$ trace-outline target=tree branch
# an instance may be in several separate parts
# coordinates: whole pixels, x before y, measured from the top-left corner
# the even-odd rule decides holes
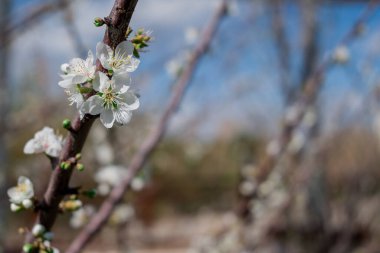
[[[258,174],[256,178],[257,186],[266,180],[267,177],[276,166],[285,152],[293,136],[294,130],[299,127],[309,106],[313,105],[317,97],[323,82],[322,81],[325,73],[332,64],[333,62],[332,53],[336,50],[332,50],[328,57],[324,58],[320,64],[314,70],[305,83],[304,89],[298,98],[293,104],[298,110],[296,117],[291,121],[284,121],[279,138],[274,140],[278,145],[278,152],[272,154],[267,152],[265,157],[258,167]],[[364,24],[374,11],[375,7],[379,4],[379,0],[374,0],[369,3],[367,7],[346,35],[341,41],[336,48],[350,43],[358,34]],[[246,215],[248,214],[247,210],[249,201],[244,201],[247,203],[242,203],[238,211],[244,218],[249,219]],[[255,198],[258,192],[254,192],[249,198],[250,199]]]
[[[65,140],[65,144],[61,152],[58,164],[55,167],[50,178],[49,184],[42,203],[44,208],[39,211],[37,217],[36,224],[42,224],[47,230],[51,229],[57,217],[59,204],[65,196],[73,170],[73,166],[66,170],[60,169],[60,164],[80,153],[85,142],[88,134],[94,121],[97,117],[86,114],[82,121],[78,115],[74,120],[72,126],[73,131],[69,132]],[[125,36],[129,23],[138,0],[115,0],[115,3],[111,12],[108,17],[111,21],[112,27],[107,27],[103,41],[104,43],[114,47],[125,40]],[[97,65],[97,70],[102,71],[103,69],[98,60]],[[30,233],[26,241],[32,241],[33,237]]]
[[[227,8],[227,1],[222,1],[209,25],[208,26],[205,31],[202,39],[193,52],[187,66],[185,68],[177,81],[170,100],[165,110],[156,127],[153,129],[148,137],[137,152],[133,157],[130,164],[128,177],[124,179],[122,183],[113,189],[108,198],[104,201],[99,210],[93,217],[88,224],[80,233],[66,251],[66,253],[79,253],[101,229],[108,219],[116,205],[121,201],[124,194],[133,178],[143,166],[162,138],[166,131],[168,123],[171,117],[177,109],[192,78],[197,65],[201,58],[207,51],[216,32],[222,18],[225,16]]]

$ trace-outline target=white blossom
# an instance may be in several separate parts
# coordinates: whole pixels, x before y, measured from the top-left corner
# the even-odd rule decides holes
[[[22,208],[22,207],[16,204],[12,203],[11,202],[10,209],[12,212],[17,212],[23,209]]]
[[[22,204],[25,209],[29,209],[33,207],[33,201],[29,199],[26,199],[22,201]]]
[[[75,228],[79,228],[84,226],[89,220],[90,217],[95,213],[95,209],[94,207],[90,205],[87,205],[82,208],[72,213],[71,220],[70,218],[70,223],[71,227]]]
[[[45,153],[50,156],[54,157],[58,157],[62,148],[63,144],[63,141],[62,136],[59,136],[55,134],[53,129],[48,127],[44,127],[43,129],[39,131],[35,134],[33,139],[30,140],[25,144],[24,149],[24,153],[27,154]]]
[[[83,96],[78,87],[73,87],[65,89],[65,93],[67,94],[69,102],[69,106],[70,105],[76,104],[77,109],[79,110],[84,102],[84,100]]]
[[[165,65],[166,70],[169,75],[173,78],[177,78],[180,74],[182,70],[185,65],[190,59],[191,55],[189,51],[187,50],[185,50],[173,58],[168,61]]]
[[[139,60],[133,57],[133,53],[134,47],[132,43],[128,41],[123,41],[118,45],[114,51],[107,45],[102,42],[99,42],[96,47],[96,53],[97,57],[100,61],[103,67],[108,70],[112,70],[115,73],[119,73],[132,72],[136,70],[140,62]]]
[[[121,125],[127,124],[130,120],[132,115],[131,111],[136,110],[139,106],[139,100],[135,94],[129,90],[129,86],[123,85],[126,81],[126,74],[115,74],[110,80],[107,75],[99,71],[93,82],[93,87],[98,93],[85,101],[81,109],[84,113],[88,113],[92,115],[96,115],[100,114],[100,120],[106,128],[111,128],[115,121]]]
[[[344,64],[348,62],[350,58],[350,53],[347,47],[345,46],[340,46],[336,48],[332,56],[334,61],[341,64]]]
[[[173,78],[179,77],[178,76],[181,71],[183,67],[183,62],[180,61],[180,59],[175,58],[168,61],[165,66],[167,73]]]
[[[140,191],[144,188],[145,184],[144,180],[143,179],[139,177],[135,177],[131,182],[131,188],[132,190],[138,192],[136,191]]]
[[[239,189],[240,193],[244,196],[250,196],[255,191],[257,186],[256,185],[255,183],[250,181],[246,180],[239,185]]]
[[[95,175],[95,181],[99,183],[106,183],[112,186],[115,186],[121,182],[124,178],[128,176],[129,173],[126,167],[114,165],[110,165],[105,167],[104,167],[98,171]]]
[[[32,229],[32,234],[36,237],[42,236],[45,232],[46,230],[44,226],[40,224],[35,224]]]
[[[23,176],[18,177],[18,182],[17,186],[10,188],[7,192],[8,195],[10,199],[9,199],[11,203],[11,210],[14,211],[18,211],[22,209],[22,208],[26,208],[27,209],[32,207],[33,203],[31,200],[34,196],[34,189],[31,180]],[[30,202],[32,202],[32,205],[30,205]]]
[[[61,69],[63,73],[61,76],[63,80],[58,83],[61,88],[67,89],[76,88],[78,84],[81,84],[90,81],[94,78],[96,67],[94,64],[94,58],[91,49],[88,53],[88,56],[86,60],[81,59],[77,58],[72,59],[69,63],[62,64]]]
[[[122,224],[129,221],[130,219],[134,217],[135,211],[133,207],[131,205],[127,204],[120,204],[120,205],[116,207],[114,211],[111,215],[110,219],[110,223],[114,225]]]
[[[185,31],[185,40],[187,44],[192,45],[198,40],[199,36],[199,30],[197,28],[193,27],[188,27]]]

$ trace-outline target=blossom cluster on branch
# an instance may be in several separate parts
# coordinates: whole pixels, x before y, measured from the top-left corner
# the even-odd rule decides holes
[[[131,73],[137,69],[140,62],[139,58],[143,48],[148,47],[148,43],[151,39],[150,32],[146,32],[142,29],[138,30],[133,38],[128,41],[128,37],[133,31],[129,28],[124,41],[120,42],[114,49],[102,42],[96,44],[96,60],[90,49],[86,59],[75,58],[61,65],[61,80],[58,84],[68,96],[69,104],[76,106],[81,120],[84,120],[86,114],[95,116],[99,116],[101,122],[107,129],[117,125],[125,125],[131,120],[132,112],[140,107],[139,97],[131,90]],[[78,162],[81,158],[80,152],[69,158],[63,158],[65,143],[62,136],[57,134],[51,127],[45,127],[39,131],[24,145],[24,154],[35,154],[44,153],[50,160],[54,170],[58,164],[57,169],[66,170],[75,168],[79,171],[84,171],[84,165]],[[59,213],[72,213],[71,225],[76,228],[83,226],[90,215],[94,213],[95,208],[83,204],[80,195],[91,198],[95,197],[97,189],[84,190],[80,187],[70,188],[68,185],[63,197],[58,206]],[[46,208],[45,200],[41,201],[35,196],[33,182],[28,178],[20,175],[17,185],[8,190],[11,211],[16,212],[29,209],[38,212]],[[53,235],[49,230],[49,224],[45,228],[43,222],[37,222],[31,230],[24,228],[22,232],[33,236],[33,240],[24,244],[23,251],[27,253],[59,253],[57,249],[51,246]],[[127,175],[127,170],[123,167],[117,167],[117,173],[110,167],[111,173],[103,169],[96,175],[95,179],[99,184],[98,188],[103,195],[107,195],[117,180],[121,179]],[[109,224],[125,223],[134,216],[134,211],[132,207],[126,204],[121,204],[115,211]],[[72,135],[76,134],[69,120],[63,120],[63,127],[70,131]],[[144,182],[138,182],[138,177],[135,189],[140,189],[144,186]],[[103,182],[111,174],[109,182]],[[100,173],[103,173],[100,180],[98,180]]]

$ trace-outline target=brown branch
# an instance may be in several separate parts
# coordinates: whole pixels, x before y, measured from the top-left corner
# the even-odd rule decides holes
[[[66,137],[65,144],[61,152],[58,164],[55,167],[50,178],[49,184],[42,203],[43,208],[38,213],[36,223],[44,226],[48,230],[50,231],[57,217],[59,204],[65,196],[73,170],[73,166],[66,170],[60,169],[60,163],[66,161],[73,157],[81,151],[94,120],[98,117],[95,116],[87,115],[81,120],[78,114],[73,123],[72,127],[74,131],[70,131]],[[129,23],[138,0],[115,0],[115,3],[111,12],[108,17],[111,22],[111,26],[106,29],[103,41],[104,43],[114,47],[124,40]],[[99,62],[97,64],[97,70],[102,71],[103,70]],[[34,237],[29,234],[27,240],[28,241],[32,241]]]
[[[201,58],[207,51],[216,32],[222,18],[225,16],[227,7],[227,1],[223,1],[218,8],[211,22],[206,29],[202,38],[202,39],[192,54],[187,66],[185,68],[177,81],[171,98],[164,112],[157,125],[153,130],[132,159],[128,169],[130,173],[127,178],[124,179],[122,183],[113,189],[108,198],[104,201],[99,210],[93,217],[89,223],[74,240],[65,253],[79,253],[102,228],[102,226],[106,223],[114,208],[121,200],[131,181],[137,173],[143,166],[162,138],[166,131],[169,120],[178,107],[184,95],[186,89],[191,81],[194,72]]]
[[[303,91],[293,105],[298,108],[298,112],[293,121],[284,121],[279,138],[275,139],[275,141],[278,145],[278,152],[274,154],[267,153],[265,157],[258,167],[258,173],[256,180],[257,186],[264,182],[273,169],[279,162],[282,156],[285,152],[293,136],[294,130],[299,127],[306,112],[308,107],[314,104],[323,82],[322,81],[325,73],[332,64],[333,63],[332,54],[335,50],[333,50],[331,54],[324,58],[320,64],[316,68],[309,77],[306,82]],[[371,15],[374,11],[375,7],[379,4],[378,0],[371,1],[350,30],[337,46],[337,47],[349,44],[358,34],[365,22]],[[244,210],[248,207],[249,200],[244,203],[242,203],[238,211],[245,220],[250,218],[243,215],[248,213]],[[257,194],[255,191],[249,198],[250,199],[255,198]]]

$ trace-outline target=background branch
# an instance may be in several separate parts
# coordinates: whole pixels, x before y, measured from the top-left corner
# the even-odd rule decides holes
[[[174,87],[172,96],[163,114],[158,123],[132,159],[129,168],[129,175],[124,179],[122,183],[113,189],[108,198],[104,201],[99,210],[93,217],[88,224],[80,233],[66,251],[66,253],[79,253],[102,228],[107,221],[116,205],[121,201],[124,194],[137,172],[142,169],[142,168],[164,135],[171,117],[178,107],[184,95],[186,89],[190,83],[198,63],[204,54],[206,53],[219,26],[220,22],[225,15],[227,10],[227,1],[225,0],[221,2],[221,3],[208,26],[204,32],[202,39],[194,50],[187,65],[181,74]]]
[[[295,117],[292,121],[284,120],[281,132],[279,137],[273,141],[277,146],[277,151],[273,153],[267,152],[265,157],[259,165],[257,170],[258,172],[256,179],[257,186],[264,182],[270,173],[276,166],[285,152],[293,136],[294,130],[298,128],[309,106],[313,105],[323,82],[322,81],[325,73],[332,64],[333,63],[333,59],[332,55],[335,50],[334,48],[328,56],[324,58],[320,64],[316,66],[315,70],[312,73],[307,80],[301,94],[298,97],[293,104],[292,107],[297,108]],[[341,41],[336,48],[350,43],[353,38],[357,37],[365,22],[371,15],[379,2],[375,0],[370,2],[367,7],[346,35]],[[245,219],[249,219],[247,210],[248,210],[249,201],[243,201],[238,210],[239,214]],[[257,194],[255,191],[248,199],[254,198]]]

